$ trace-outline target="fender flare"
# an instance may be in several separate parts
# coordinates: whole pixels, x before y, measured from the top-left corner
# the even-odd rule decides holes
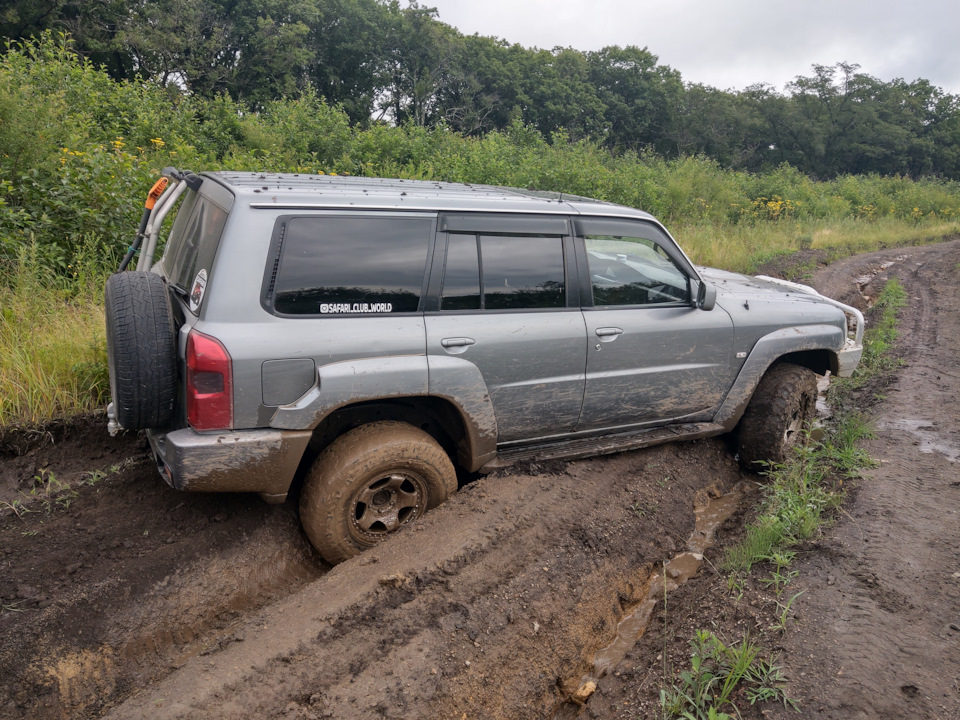
[[[406,398],[435,397],[448,401],[459,413],[464,426],[466,446],[457,458],[467,471],[474,472],[496,455],[497,427],[495,414],[488,390],[479,370],[473,363],[459,358],[417,355],[369,358],[331,363],[317,367],[317,383],[295,402],[277,407],[269,427],[287,430],[314,429],[332,412],[356,403]]]
[[[760,380],[772,364],[782,356],[795,352],[813,350],[825,350],[834,355],[843,347],[846,340],[844,331],[836,326],[828,325],[811,325],[779,329],[762,337],[757,342],[744,363],[735,381],[715,414],[714,422],[724,427],[725,431],[730,432],[740,420]]]

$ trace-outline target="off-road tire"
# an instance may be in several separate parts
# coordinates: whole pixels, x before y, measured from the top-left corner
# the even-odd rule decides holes
[[[760,381],[740,422],[738,448],[741,465],[747,470],[758,472],[785,461],[793,448],[805,444],[816,410],[817,386],[815,374],[807,368],[789,363],[780,363],[770,368]]]
[[[115,273],[107,279],[105,290],[106,333],[110,386],[115,416],[121,427],[131,430],[165,427],[172,421],[177,391],[177,354],[174,323],[166,284],[160,276],[149,271]]]
[[[324,559],[334,564],[355,556],[444,501],[457,490],[456,472],[450,459],[433,437],[417,427],[398,421],[383,421],[363,425],[342,435],[321,452],[309,471],[300,497],[300,516],[306,534]]]

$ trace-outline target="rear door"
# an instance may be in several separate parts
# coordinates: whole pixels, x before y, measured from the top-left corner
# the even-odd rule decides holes
[[[685,257],[655,224],[642,221],[599,218],[575,220],[583,270],[584,317],[589,345],[584,403],[577,430],[589,430],[685,419],[707,419],[710,410],[720,403],[732,379],[733,326],[729,315],[718,306],[709,312],[698,309],[693,302],[693,271]]]
[[[432,371],[442,363],[449,373],[450,363],[462,363],[465,377],[470,365],[478,369],[486,385],[496,416],[499,442],[526,440],[571,431],[578,421],[583,397],[586,339],[579,299],[572,240],[568,220],[561,216],[535,216],[476,214],[449,214],[440,218],[440,228],[429,292],[434,305],[425,313],[428,361]]]

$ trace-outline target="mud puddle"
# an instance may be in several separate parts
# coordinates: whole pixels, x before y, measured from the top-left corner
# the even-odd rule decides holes
[[[878,430],[896,430],[906,433],[914,438],[914,445],[918,446],[920,452],[926,454],[940,453],[951,462],[958,462],[960,458],[960,446],[947,441],[941,436],[936,422],[923,419],[902,417],[901,418],[881,420],[877,425]]]
[[[596,690],[600,680],[617,666],[637,643],[648,628],[657,603],[669,593],[679,588],[698,572],[703,562],[705,550],[712,545],[716,531],[736,510],[743,495],[743,485],[737,485],[729,493],[712,492],[706,503],[695,508],[696,523],[694,532],[687,541],[686,550],[678,554],[644,579],[645,591],[640,592],[644,599],[620,621],[614,641],[594,655],[592,671],[580,679],[576,690],[554,715],[555,720],[573,720],[578,717],[583,707]]]

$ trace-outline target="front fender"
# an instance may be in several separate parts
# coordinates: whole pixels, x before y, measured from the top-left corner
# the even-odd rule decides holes
[[[843,348],[846,340],[844,331],[833,325],[811,325],[779,329],[760,338],[744,363],[734,383],[714,417],[714,422],[723,426],[728,432],[734,428],[742,416],[760,380],[772,364],[782,356],[795,352],[813,350],[826,350],[835,355]]]

